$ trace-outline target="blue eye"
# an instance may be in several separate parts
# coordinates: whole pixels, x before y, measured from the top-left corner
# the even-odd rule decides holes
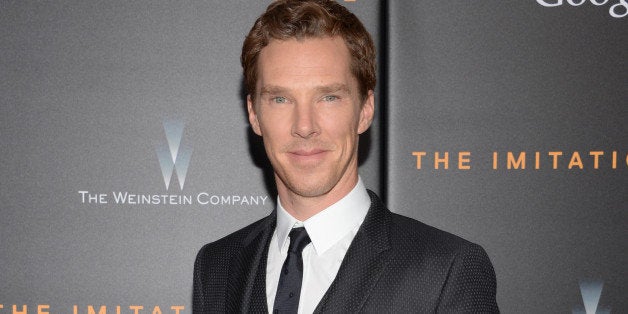
[[[327,95],[329,96],[324,96],[323,99],[324,101],[328,101],[329,102],[334,101],[338,99],[338,97],[333,95]]]
[[[280,97],[274,97],[272,100],[276,103],[286,103],[287,101],[286,97],[278,96]]]

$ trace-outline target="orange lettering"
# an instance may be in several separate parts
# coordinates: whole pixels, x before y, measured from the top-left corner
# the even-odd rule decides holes
[[[493,169],[496,170],[498,165],[498,154],[497,152],[493,152]]]
[[[568,169],[572,169],[574,166],[578,166],[581,169],[583,169],[583,166],[582,161],[580,155],[577,151],[574,151],[573,155],[572,153],[572,157],[568,166]]]
[[[184,306],[171,306],[171,309],[175,311],[175,314],[180,314],[180,311],[184,309]]]
[[[617,167],[617,151],[613,151],[612,154],[612,169],[616,169]],[[628,159],[628,154],[627,157]]]
[[[468,164],[470,163],[470,158],[471,152],[459,152],[458,157],[458,169],[464,170],[468,170],[472,167]]]
[[[554,152],[549,152],[548,155],[553,157],[553,169],[557,169],[558,165],[558,156],[562,156],[563,154],[562,152],[558,151]]]
[[[448,160],[449,155],[447,151],[446,153],[445,151],[443,159],[438,157],[440,156],[438,152],[435,152],[434,156],[434,167],[435,169],[439,169],[439,164],[442,163],[444,164],[444,169],[448,169],[448,164],[449,158]]]
[[[417,157],[416,166],[417,169],[421,169],[421,158],[427,154],[424,152],[412,152],[413,155]]]
[[[93,305],[88,305],[88,314],[96,314],[94,309]],[[106,314],[106,306],[101,306],[98,311],[98,314]]]
[[[23,305],[22,310],[23,311],[18,311],[17,309],[17,305],[14,305],[12,306],[13,310],[13,314],[27,314],[27,305]]]
[[[535,168],[536,170],[540,169],[540,152],[536,151],[538,152],[535,152]]]
[[[135,312],[134,313],[134,314],[138,314],[140,309],[141,311],[143,308],[143,306],[136,305],[132,305],[128,307]]]
[[[162,314],[162,313],[159,306],[155,306],[153,311],[152,314]]]
[[[588,154],[594,157],[594,169],[599,169],[599,156],[605,155],[604,154],[604,152],[600,151],[592,151]]]
[[[49,311],[50,305],[40,304],[42,305],[38,305],[38,314],[49,314]],[[47,311],[44,311],[45,310]]]
[[[520,152],[519,157],[515,160],[514,156],[512,152],[507,152],[507,169],[525,169],[525,161],[526,153],[524,152]]]

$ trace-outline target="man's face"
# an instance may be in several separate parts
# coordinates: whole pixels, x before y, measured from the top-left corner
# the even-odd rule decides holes
[[[274,169],[278,191],[304,197],[332,196],[339,199],[351,190],[357,181],[357,155],[358,135],[367,130],[372,120],[374,108],[373,92],[369,92],[363,103],[359,94],[358,83],[350,71],[350,54],[343,40],[340,36],[308,39],[273,40],[261,50],[257,63],[258,78],[254,105],[250,97],[247,101],[250,122],[255,133],[263,137],[265,148]]]

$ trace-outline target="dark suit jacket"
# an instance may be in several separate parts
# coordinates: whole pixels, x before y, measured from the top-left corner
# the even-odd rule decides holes
[[[316,312],[347,313],[361,312],[377,313],[499,313],[496,301],[496,282],[494,270],[488,256],[480,246],[412,219],[390,212],[373,192],[369,191],[372,204],[365,219],[348,250],[335,279],[317,307]],[[215,242],[205,245],[198,253],[194,269],[193,313],[233,313],[244,312],[267,313],[265,282],[268,246],[274,230],[276,219],[274,212],[269,216]]]

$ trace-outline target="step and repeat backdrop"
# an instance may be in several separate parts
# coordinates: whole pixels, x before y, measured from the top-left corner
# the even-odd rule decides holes
[[[270,213],[276,204],[276,193],[262,144],[248,127],[239,55],[244,37],[268,1],[0,1],[0,175],[0,313],[136,314],[191,313],[192,268],[197,249]],[[361,140],[361,175],[367,186],[382,195],[391,209],[483,245],[493,261],[498,281],[498,302],[503,313],[628,313],[628,5],[625,0],[401,1],[354,0],[342,3],[359,16],[373,35],[379,50],[379,81],[377,93],[377,117],[371,130]]]
[[[388,44],[384,48],[388,63],[386,96],[387,182],[387,204],[392,209],[481,244],[486,249],[494,264],[498,282],[498,303],[504,313],[628,313],[628,16],[626,1],[519,1],[391,1],[388,5]]]
[[[203,244],[214,241],[272,212],[277,198],[261,142],[248,126],[239,56],[244,38],[269,1],[0,1],[0,102],[1,168],[0,207],[0,313],[128,314],[191,313],[192,272],[195,256]],[[371,148],[362,152],[362,175],[367,186],[379,191],[381,166],[378,133],[374,128],[364,142]],[[374,34],[378,34],[379,3],[354,2],[346,4],[363,19]]]

